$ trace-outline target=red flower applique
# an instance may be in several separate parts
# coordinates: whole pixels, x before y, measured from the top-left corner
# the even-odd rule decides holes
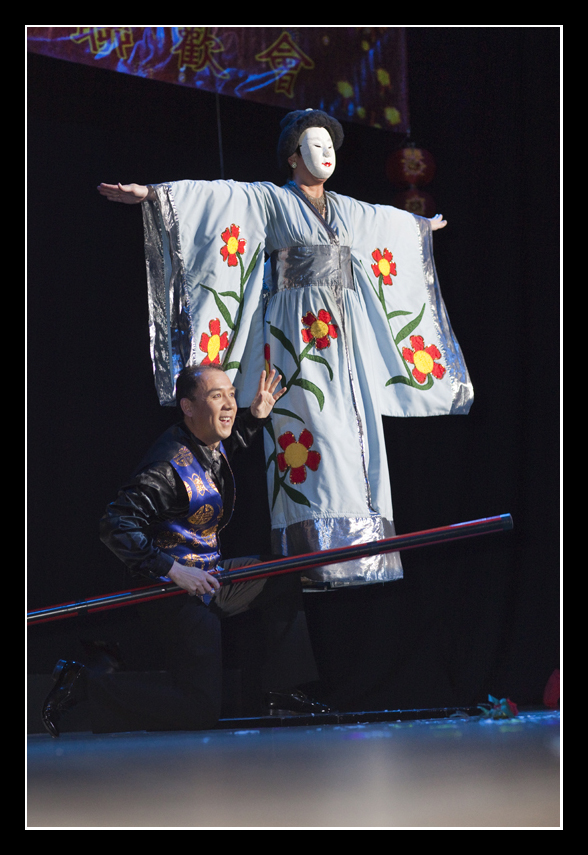
[[[314,440],[311,432],[304,428],[297,442],[292,432],[287,431],[277,439],[283,451],[277,454],[278,469],[283,472],[290,468],[289,480],[293,484],[302,484],[307,478],[306,466],[316,472],[321,460],[321,455],[316,451],[310,450]]]
[[[266,376],[270,376],[269,375],[271,371],[270,352],[270,346],[267,342],[264,346],[264,367],[266,372]]]
[[[409,363],[415,366],[412,371],[412,373],[418,383],[425,383],[428,374],[432,374],[436,379],[442,379],[447,370],[435,361],[441,358],[441,354],[435,345],[431,345],[425,348],[424,339],[420,336],[411,336],[410,339],[412,350],[406,347],[402,351],[403,358]]]
[[[337,339],[337,326],[331,323],[331,316],[326,310],[322,309],[318,313],[318,319],[313,313],[309,312],[301,319],[302,323],[309,329],[302,329],[301,332],[303,340],[308,343],[314,339],[316,348],[320,350],[330,346],[330,338]]]
[[[220,252],[225,262],[226,260],[229,266],[238,266],[237,254],[242,255],[245,250],[246,240],[239,238],[240,228],[233,223],[229,228],[225,229],[221,236],[223,241],[225,242],[225,246],[221,247]]]
[[[228,334],[225,332],[221,334],[220,330],[221,328],[220,321],[218,318],[210,321],[209,324],[210,337],[207,333],[202,333],[199,346],[200,350],[208,355],[202,361],[202,365],[215,364],[220,364],[219,353],[228,347]]]
[[[397,272],[396,263],[393,262],[393,254],[385,247],[383,255],[378,248],[372,252],[372,256],[377,264],[372,264],[372,268],[374,275],[378,278],[382,276],[384,285],[393,285],[391,276],[396,276]]]

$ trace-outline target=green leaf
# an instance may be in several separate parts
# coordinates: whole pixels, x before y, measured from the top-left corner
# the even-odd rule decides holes
[[[236,292],[232,291],[228,291],[224,292],[220,292],[221,296],[228,296],[233,298],[238,302],[240,301],[240,297]]]
[[[318,355],[310,354],[306,354],[306,358],[315,362],[320,363],[325,365],[329,371],[330,379],[333,380],[333,372],[329,363],[324,357]]]
[[[277,364],[274,363],[273,367],[274,367],[276,371],[278,376],[281,376],[283,385],[288,385],[285,381],[285,374],[280,368]]]
[[[419,389],[421,391],[425,391],[429,389],[433,386],[433,378],[432,374],[429,374],[427,380],[425,384],[421,384],[416,382],[413,384],[415,388]]]
[[[413,331],[417,327],[421,320],[425,309],[425,304],[424,303],[421,311],[418,316],[402,328],[396,336],[394,340],[397,345],[402,339],[403,339],[409,336]]]
[[[284,415],[298,420],[304,423],[304,421],[301,417],[294,413],[286,409],[274,407],[272,412],[280,415]]]
[[[240,361],[238,362],[233,361],[225,365],[224,362],[222,367],[226,371],[233,369],[237,369],[241,374],[242,370]]]
[[[282,331],[270,324],[270,333],[280,341],[284,347],[292,356],[295,361],[297,366],[301,365],[300,364],[298,356],[292,344],[286,337]]]
[[[390,319],[394,317],[405,315],[409,315],[413,313],[409,311],[397,310],[391,312],[387,314],[387,318]]]
[[[402,383],[418,390],[425,391],[431,388],[433,384],[433,378],[430,373],[425,384],[419,384],[416,380],[401,376],[396,376],[391,378],[386,382],[385,386],[387,386],[398,383]]]
[[[302,388],[306,391],[313,393],[316,397],[318,401],[321,412],[324,405],[324,394],[315,384],[308,380],[303,378],[298,379],[294,380],[292,385],[296,385]]]
[[[219,296],[216,291],[209,287],[202,284],[200,285],[211,293],[212,293],[216,303],[219,310],[223,316],[224,320],[231,330],[234,330],[235,326],[230,313]]]
[[[296,490],[291,487],[283,481],[281,485],[291,500],[298,504],[305,505],[310,507],[310,502],[303,494]]]
[[[399,375],[390,378],[386,383],[385,386],[387,386],[400,383],[405,385],[412,386],[413,384],[407,377]]]

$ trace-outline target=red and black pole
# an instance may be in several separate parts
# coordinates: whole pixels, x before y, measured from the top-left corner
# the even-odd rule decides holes
[[[273,576],[286,573],[307,571],[312,568],[385,553],[432,545],[475,536],[506,531],[514,528],[511,514],[501,515],[393,537],[387,539],[283,558],[231,570],[216,569],[210,573],[218,579],[221,585]],[[155,585],[122,591],[108,595],[54,606],[29,612],[27,616],[27,624],[32,625],[97,612],[185,593],[183,589],[172,583],[162,583]]]

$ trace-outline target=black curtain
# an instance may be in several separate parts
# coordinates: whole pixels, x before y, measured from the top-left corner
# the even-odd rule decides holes
[[[478,703],[489,693],[525,704],[540,703],[546,680],[559,661],[560,614],[559,405],[559,136],[559,29],[552,27],[426,27],[407,30],[412,140],[433,154],[438,170],[429,190],[450,225],[434,237],[436,261],[445,301],[473,381],[476,398],[469,416],[385,420],[397,530],[401,533],[511,512],[513,532],[404,553],[405,580],[361,589],[307,595],[308,614],[322,675],[321,690],[347,709]],[[35,55],[28,55],[28,414],[28,607],[32,609],[117,590],[127,583],[122,566],[98,541],[97,525],[104,508],[151,441],[176,418],[175,411],[157,405],[149,353],[141,210],[108,203],[95,190],[100,181],[149,183],[186,178],[214,179],[221,175],[216,113],[220,110],[225,178],[282,181],[276,165],[275,146],[282,110]],[[151,667],[158,654],[141,634],[137,609],[123,609],[92,617],[42,625],[28,629],[29,672],[47,673],[59,656],[78,656],[80,637],[121,641],[130,668]],[[390,204],[394,193],[384,173],[387,156],[400,142],[392,133],[345,123],[346,138],[329,188],[368,202]],[[268,547],[269,523],[261,445],[236,462],[240,501],[223,546],[229,555],[257,552]]]

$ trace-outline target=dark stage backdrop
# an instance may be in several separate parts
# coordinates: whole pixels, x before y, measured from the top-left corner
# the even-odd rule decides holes
[[[514,516],[513,532],[404,553],[405,580],[358,590],[307,594],[308,614],[322,674],[320,691],[346,710],[483,703],[488,693],[524,704],[540,703],[545,682],[559,662],[559,30],[555,28],[422,28],[408,29],[409,94],[413,141],[434,154],[438,170],[429,190],[450,225],[434,237],[437,267],[446,304],[472,377],[476,398],[469,416],[385,420],[397,530],[402,533],[508,512]],[[151,441],[175,419],[175,412],[158,406],[151,370],[140,208],[109,204],[95,191],[99,182],[158,182],[175,179],[220,177],[215,95],[31,54],[28,59],[28,604],[30,609],[117,590],[126,584],[122,567],[98,540],[98,520],[122,481]],[[133,608],[31,628],[28,632],[30,673],[48,673],[59,656],[78,656],[81,637],[120,641],[130,668],[151,667],[158,652],[140,632],[140,616]],[[282,181],[276,167],[275,149],[281,109],[220,97],[225,178]],[[386,157],[400,142],[391,132],[348,124],[331,189],[373,203],[390,203],[393,191],[385,176]],[[261,444],[236,464],[241,500],[224,542],[228,555],[267,549],[269,525]]]

